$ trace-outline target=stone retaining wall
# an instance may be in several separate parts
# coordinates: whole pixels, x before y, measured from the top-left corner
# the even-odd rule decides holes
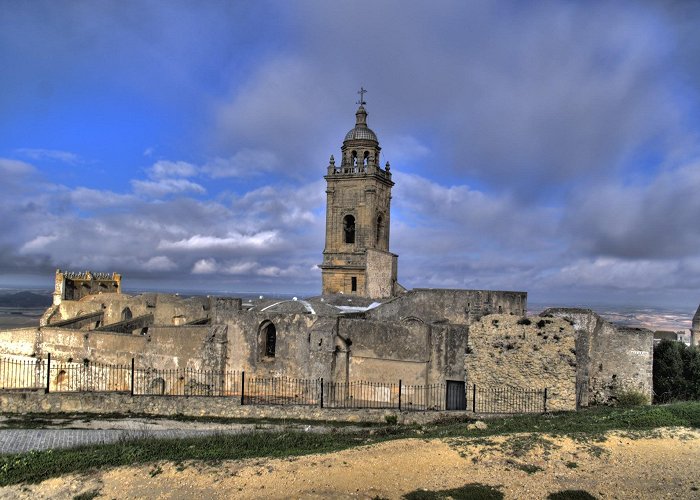
[[[466,416],[468,412],[400,412],[396,410],[364,409],[324,409],[314,406],[273,406],[251,405],[241,406],[238,398],[199,397],[195,396],[159,396],[134,396],[118,393],[76,393],[46,394],[36,391],[0,393],[0,411],[4,414],[41,413],[84,413],[107,414],[111,413],[168,416],[184,415],[201,417],[296,419],[342,422],[355,422],[386,423],[385,416],[396,416],[399,424],[423,424],[444,418],[459,416]]]

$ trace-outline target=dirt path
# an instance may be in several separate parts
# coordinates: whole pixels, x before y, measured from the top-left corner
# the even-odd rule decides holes
[[[14,486],[0,489],[2,498],[72,498],[80,493],[99,492],[98,498],[160,498],[165,499],[212,498],[398,498],[417,490],[441,491],[475,483],[495,486],[509,499],[546,498],[548,494],[564,490],[584,490],[598,498],[700,498],[700,431],[679,428],[655,431],[642,437],[616,433],[608,434],[604,441],[577,442],[570,439],[526,434],[482,439],[405,439],[329,454],[287,459],[262,459],[224,462],[216,465],[196,463],[174,464],[166,461],[138,467],[122,467],[93,473],[87,476],[67,476],[46,481],[38,485]]]

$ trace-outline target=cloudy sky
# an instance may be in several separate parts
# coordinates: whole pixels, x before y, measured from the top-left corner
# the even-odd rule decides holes
[[[696,306],[700,298],[700,19],[700,3],[663,1],[608,2],[376,1],[31,1],[0,0],[0,286],[51,286],[55,269],[117,271],[125,276],[125,287],[191,291],[319,293],[324,224],[324,174],[330,154],[338,155],[343,136],[354,124],[358,87],[367,87],[368,124],[375,130],[394,176],[391,250],[399,254],[399,280],[404,286],[526,290],[532,303]]]

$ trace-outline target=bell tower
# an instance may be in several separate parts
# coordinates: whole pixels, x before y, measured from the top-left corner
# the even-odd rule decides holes
[[[390,298],[397,290],[397,256],[389,251],[391,189],[394,184],[391,178],[390,166],[387,161],[384,170],[380,165],[380,147],[376,135],[367,125],[367,113],[363,97],[366,90],[360,88],[359,107],[356,112],[356,124],[346,135],[341,148],[341,158],[339,167],[332,155],[325,177],[327,182],[326,233],[322,268],[322,294],[344,293],[373,298]]]

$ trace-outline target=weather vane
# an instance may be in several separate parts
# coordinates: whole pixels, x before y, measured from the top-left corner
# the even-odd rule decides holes
[[[359,104],[361,106],[365,105],[366,103],[364,100],[364,94],[367,93],[367,89],[366,91],[361,85],[360,91],[356,92],[360,95],[360,100],[356,103]]]

